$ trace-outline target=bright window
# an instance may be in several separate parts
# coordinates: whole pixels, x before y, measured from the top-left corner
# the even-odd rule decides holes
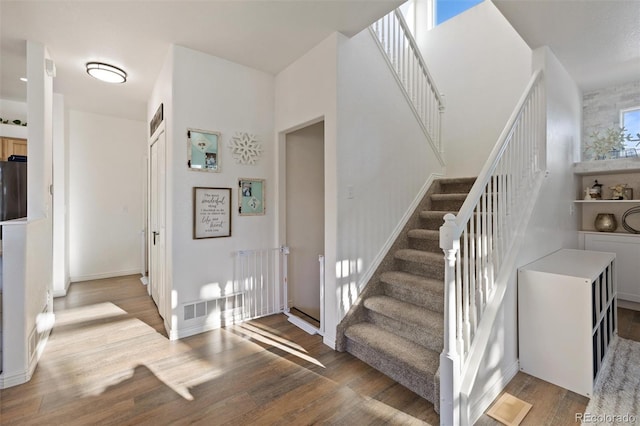
[[[640,131],[640,106],[632,108],[621,110],[620,113],[620,125],[625,128],[625,134],[630,134],[632,141],[625,141],[626,149],[633,148],[639,149],[637,147]]]
[[[482,2],[484,0],[435,0],[436,7],[435,20],[435,24],[437,25],[461,13]]]

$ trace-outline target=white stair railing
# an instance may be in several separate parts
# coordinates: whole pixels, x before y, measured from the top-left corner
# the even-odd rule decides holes
[[[394,76],[401,88],[428,141],[441,164],[444,165],[443,156],[443,148],[441,138],[441,114],[444,110],[444,102],[438,90],[405,20],[400,10],[396,9],[373,24],[369,28]]]
[[[481,335],[488,339],[488,333],[481,330],[492,327],[496,309],[493,304],[500,303],[515,263],[515,250],[518,238],[523,232],[546,171],[546,105],[542,71],[536,71],[457,216],[447,213],[444,224],[440,229],[440,245],[445,254],[445,326],[444,347],[440,360],[441,393],[440,400],[441,424],[465,424],[469,422],[467,401],[469,381],[466,376],[473,368],[470,362],[476,352],[483,352],[485,347],[477,341]]]

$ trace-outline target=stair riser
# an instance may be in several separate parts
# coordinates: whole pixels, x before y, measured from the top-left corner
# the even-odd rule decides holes
[[[432,210],[437,211],[455,211],[455,212],[459,211],[461,207],[465,200],[432,200]]]
[[[444,223],[443,214],[442,217],[438,218],[430,218],[428,219],[424,218],[420,218],[420,225],[422,229],[433,230],[439,230],[440,228]]]
[[[436,253],[443,253],[442,249],[440,248],[438,239],[433,239],[417,238],[409,237],[409,248]]]
[[[429,278],[440,280],[444,280],[444,257],[442,262],[435,264],[420,263],[397,259],[396,260],[398,266],[398,270]]]
[[[385,295],[395,298],[402,301],[424,307],[433,311],[443,313],[444,311],[444,300],[442,294],[427,292],[417,292],[398,287],[387,283],[383,283]]]
[[[404,365],[399,365],[387,359],[376,351],[366,346],[347,338],[346,348],[348,352],[407,388],[435,405],[435,388],[434,377],[421,374]]]
[[[439,193],[469,193],[474,183],[475,182],[463,182],[449,183],[441,182],[440,189]]]
[[[396,335],[400,336],[435,352],[441,352],[443,347],[443,334],[437,335],[432,334],[429,330],[395,320],[384,315],[367,309],[367,314],[368,322],[372,323]]]

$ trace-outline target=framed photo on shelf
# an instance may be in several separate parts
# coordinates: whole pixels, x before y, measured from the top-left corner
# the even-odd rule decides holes
[[[227,237],[231,237],[231,188],[193,187],[193,239],[197,239]]]
[[[195,129],[187,129],[188,163],[189,169],[194,170],[212,172],[220,172],[220,142],[220,133],[218,132]]]
[[[239,214],[243,216],[248,215],[265,215],[265,179],[260,179],[240,178],[238,183],[239,191],[238,199],[239,209]]]

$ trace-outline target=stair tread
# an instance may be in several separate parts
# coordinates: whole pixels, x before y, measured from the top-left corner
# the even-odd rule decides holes
[[[424,263],[433,262],[444,263],[444,258],[442,253],[436,253],[413,249],[400,249],[395,252],[395,258],[402,260],[414,262]]]
[[[396,286],[407,287],[416,290],[421,290],[440,294],[444,294],[444,285],[443,281],[432,279],[422,276],[400,271],[390,271],[382,273],[380,279],[385,283]]]
[[[439,240],[439,230],[432,230],[416,228],[417,229],[412,229],[407,232],[407,235],[411,238],[417,238],[426,239]]]
[[[455,178],[442,178],[436,179],[437,182],[442,183],[448,184],[465,183],[471,183],[476,181],[478,179],[475,177],[457,177]]]
[[[364,306],[368,309],[385,316],[410,325],[421,327],[427,332],[431,334],[442,336],[444,331],[443,326],[444,319],[442,313],[435,312],[425,308],[387,296],[375,296],[365,299]]]
[[[429,376],[434,376],[439,367],[439,354],[422,346],[402,337],[398,336],[370,323],[361,323],[350,326],[345,332],[347,338],[369,347],[381,354],[392,362]]]
[[[455,215],[459,212],[455,211],[451,211],[431,210],[424,210],[419,213],[421,218],[426,219],[442,219],[444,224],[444,221],[443,219],[446,214],[451,214]]]

